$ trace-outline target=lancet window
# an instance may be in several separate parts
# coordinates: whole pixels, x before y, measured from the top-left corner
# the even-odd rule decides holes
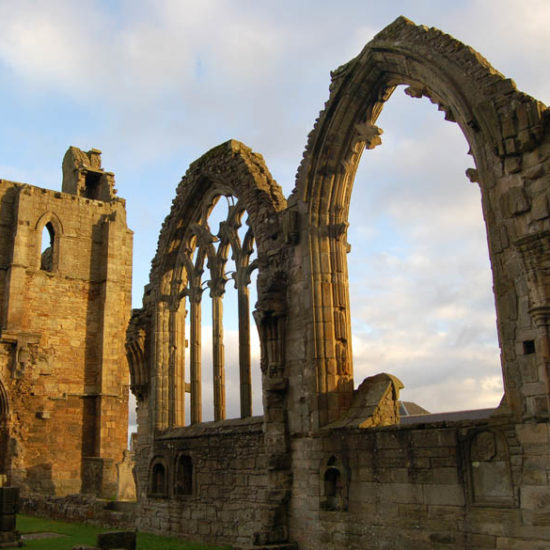
[[[54,266],[54,258],[55,236],[55,230],[51,222],[48,222],[44,227],[42,233],[42,240],[40,264],[41,270],[53,272]]]

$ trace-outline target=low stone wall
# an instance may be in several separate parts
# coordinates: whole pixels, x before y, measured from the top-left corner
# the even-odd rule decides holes
[[[325,548],[336,550],[380,549],[384,548],[425,550],[444,549],[462,550],[507,548],[522,549],[547,548],[550,540],[547,507],[550,489],[541,482],[539,473],[546,475],[550,468],[548,451],[549,429],[546,423],[522,425],[506,423],[493,418],[484,420],[467,420],[370,429],[326,429],[311,437],[295,438],[293,442],[293,492],[290,509],[290,534],[302,550]]]
[[[76,494],[63,497],[48,497],[40,495],[34,495],[20,499],[20,513],[53,519],[80,522],[106,527],[125,529],[134,529],[136,521],[135,513],[137,504],[98,499],[92,496]]]
[[[140,492],[138,529],[143,531],[181,536],[196,540],[248,544],[252,541],[254,533],[261,528],[269,509],[267,489],[267,460],[264,447],[263,420],[260,416],[241,420],[230,420],[206,423],[168,432],[157,440],[150,461],[147,488]],[[165,480],[152,478],[162,469],[165,475]],[[182,468],[187,468],[187,473],[183,475]]]

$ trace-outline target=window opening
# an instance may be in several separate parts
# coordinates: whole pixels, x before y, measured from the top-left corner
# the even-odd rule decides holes
[[[254,236],[247,223],[245,210],[235,197],[218,196],[206,210],[205,218],[192,227],[195,242],[194,262],[186,261],[187,286],[185,293],[189,301],[186,333],[189,337],[188,359],[189,371],[193,373],[193,363],[200,363],[200,387],[191,380],[189,390],[192,404],[199,391],[201,395],[196,413],[191,403],[191,423],[235,417],[252,416],[252,372],[260,369],[251,369],[252,355],[259,346],[257,332],[252,317],[252,310],[256,300],[256,289],[251,289],[253,273],[256,268]],[[192,341],[200,337],[200,353]]]
[[[330,457],[322,474],[322,482],[321,509],[328,511],[345,511],[347,508],[347,489],[344,469],[342,465],[335,456]]]
[[[100,186],[102,174],[97,172],[87,171],[85,175],[85,197],[90,199],[97,200],[99,199],[100,190]]]
[[[536,350],[535,349],[535,341],[533,340],[528,340],[523,342],[523,350],[525,355],[532,354],[534,354]]]
[[[53,264],[55,240],[55,231],[50,221],[44,227],[42,231],[41,250],[41,255],[40,266],[41,270],[50,272],[53,271]]]
[[[409,98],[397,88],[375,123],[384,130],[381,146],[365,152],[356,175],[350,209],[348,237],[351,247],[348,263],[353,344],[354,377],[357,386],[365,377],[386,371],[397,376],[406,385],[400,396],[432,412],[497,406],[502,395],[502,379],[495,323],[496,317],[486,233],[480,202],[480,191],[477,185],[469,182],[464,173],[474,162],[466,153],[468,146],[458,126],[442,120],[442,115],[425,99],[420,101]],[[415,130],[404,137],[397,127],[404,119]]]

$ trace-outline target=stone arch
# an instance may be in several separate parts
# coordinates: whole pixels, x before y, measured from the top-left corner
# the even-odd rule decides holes
[[[61,237],[63,233],[63,226],[58,216],[53,211],[48,211],[40,216],[35,225],[37,237],[37,248],[38,252],[36,261],[40,269],[53,272],[57,271],[59,266]],[[41,253],[41,247],[45,228],[47,228],[51,241],[51,245],[47,252]]]
[[[547,170],[543,155],[532,155],[533,150],[549,147],[544,135],[546,106],[517,90],[514,83],[497,72],[477,52],[438,30],[415,25],[404,17],[400,17],[374,37],[357,57],[333,72],[329,98],[310,135],[289,206],[304,213],[301,238],[305,244],[302,264],[311,266],[312,328],[307,336],[308,356],[313,358],[311,368],[316,373],[317,399],[311,406],[318,410],[318,424],[323,425],[341,416],[350,405],[353,389],[351,357],[351,337],[346,257],[348,213],[354,177],[363,151],[379,145],[381,131],[374,125],[384,104],[398,84],[408,85],[407,93],[412,97],[426,96],[444,111],[448,120],[457,121],[469,144],[475,166],[467,175],[480,185],[493,274],[499,337],[501,344],[506,405],[518,415],[548,415],[548,381],[544,375],[545,389],[538,400],[522,394],[516,343],[527,340],[537,324],[539,340],[548,341],[548,292],[541,283],[540,267],[546,254],[550,253],[550,236],[548,232],[548,207],[543,184],[526,189],[527,178],[540,179]],[[527,311],[521,312],[522,288],[530,283]],[[536,260],[531,252],[534,246],[539,252]],[[509,273],[523,274],[513,280]],[[541,214],[534,211],[541,203]]]
[[[200,226],[206,220],[215,200],[222,195],[235,197],[237,201],[234,207],[246,211],[257,249],[258,283],[258,298],[255,314],[262,344],[262,370],[268,372],[268,365],[283,365],[279,353],[283,346],[283,324],[277,324],[275,334],[272,329],[273,319],[284,318],[286,294],[284,268],[280,257],[284,239],[279,214],[287,207],[281,189],[272,178],[261,156],[254,153],[240,142],[231,140],[209,151],[191,165],[178,187],[171,211],[162,227],[156,255],[152,265],[149,304],[151,311],[151,326],[154,339],[151,343],[151,383],[155,396],[154,424],[157,429],[183,425],[185,390],[183,383],[183,362],[178,354],[182,353],[182,312],[185,308],[184,300],[188,298],[192,326],[195,318],[200,318],[200,299],[203,289],[190,290],[187,284],[192,277],[202,272],[205,262],[212,263],[217,259],[208,242],[210,237]],[[200,352],[194,344],[196,335],[191,334],[191,395],[199,396],[200,375],[194,371],[194,357]],[[199,397],[191,401],[192,423],[201,421]],[[194,264],[190,258],[198,242],[201,246]],[[279,345],[266,344],[267,332]],[[212,281],[211,293],[215,291]],[[224,418],[222,413],[216,419]]]

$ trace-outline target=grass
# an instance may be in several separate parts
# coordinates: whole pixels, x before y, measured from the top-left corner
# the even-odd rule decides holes
[[[113,529],[97,527],[80,523],[72,523],[52,520],[24,515],[17,515],[17,530],[23,534],[37,532],[48,532],[60,534],[66,536],[57,538],[29,540],[25,541],[25,548],[33,550],[69,550],[77,544],[95,546],[98,533],[114,530]],[[137,533],[137,550],[229,550],[229,546],[214,546],[184,541],[178,538],[158,536],[146,533]]]

